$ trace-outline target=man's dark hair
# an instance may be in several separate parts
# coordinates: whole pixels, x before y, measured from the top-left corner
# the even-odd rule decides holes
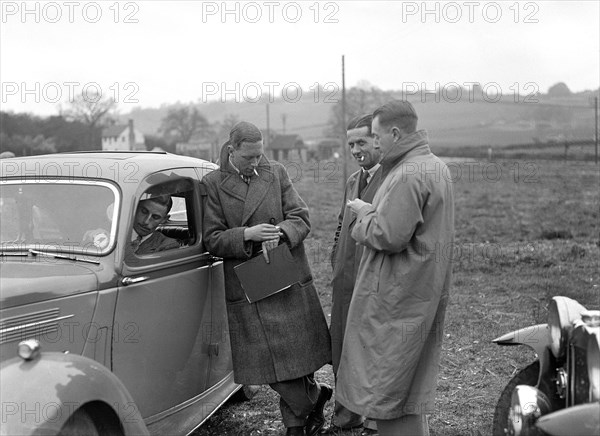
[[[263,139],[261,131],[253,124],[245,121],[239,122],[231,129],[229,139],[227,142],[228,145],[232,145],[234,149],[238,150],[243,142],[255,143]]]
[[[151,197],[145,201],[149,201],[154,202],[163,206],[166,206],[166,213],[167,215],[170,211],[172,207],[173,203],[171,196],[166,194],[164,195],[157,196],[155,197]]]
[[[373,116],[372,114],[366,114],[360,115],[355,117],[348,122],[347,130],[358,129],[364,127],[368,127],[368,135],[371,135],[371,127]]]
[[[379,125],[388,128],[394,126],[400,128],[405,133],[411,133],[416,131],[417,125],[418,117],[414,108],[410,102],[403,100],[393,100],[376,109],[373,115],[373,119],[378,117]]]

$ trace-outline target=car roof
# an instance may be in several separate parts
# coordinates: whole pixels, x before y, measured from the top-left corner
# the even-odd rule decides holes
[[[73,152],[4,159],[0,160],[1,166],[0,177],[34,177],[38,175],[49,178],[58,177],[74,177],[103,178],[113,180],[121,178],[129,172],[142,177],[165,169],[183,167],[216,168],[216,165],[208,161],[192,157],[173,154],[162,151],[94,151],[90,152]]]

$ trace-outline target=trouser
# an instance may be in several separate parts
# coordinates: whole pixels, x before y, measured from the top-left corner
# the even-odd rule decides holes
[[[351,411],[344,406],[336,400],[334,404],[334,411],[332,421],[333,426],[338,427],[344,429],[348,429],[356,427],[361,426],[363,422],[363,418],[362,416]]]
[[[427,418],[427,415],[406,415],[399,418],[391,420],[376,420],[377,424],[379,436],[430,436]]]
[[[363,425],[363,427],[373,430],[377,430],[376,422],[374,420],[367,418],[363,418],[363,416],[353,412],[348,409],[336,400],[334,404],[334,412],[332,418],[332,425],[342,429],[349,429]],[[335,374],[336,384],[337,386],[337,374]]]
[[[320,389],[314,378],[313,374],[308,375],[295,379],[269,384],[269,386],[280,395],[280,409],[284,426],[289,427],[304,426],[308,416],[315,406],[319,396]]]

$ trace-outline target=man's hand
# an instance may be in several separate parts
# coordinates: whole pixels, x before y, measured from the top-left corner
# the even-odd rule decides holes
[[[354,213],[358,213],[359,210],[366,205],[369,204],[364,201],[360,199],[357,198],[353,200],[349,200],[346,205],[351,208],[351,209]]]
[[[254,226],[246,228],[244,231],[244,241],[253,240],[251,241],[262,242],[278,238],[283,235],[279,227],[271,224],[259,224]]]
[[[270,263],[268,252],[273,249],[276,248],[279,242],[280,238],[283,234],[278,226],[275,226],[271,224],[260,224],[244,229],[244,240],[246,241],[250,240],[258,242],[262,242],[262,250],[266,263]]]

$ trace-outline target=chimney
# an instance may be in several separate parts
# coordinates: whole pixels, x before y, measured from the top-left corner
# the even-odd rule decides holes
[[[129,131],[129,150],[135,150],[135,139],[134,126],[133,119],[129,119],[128,123]]]

